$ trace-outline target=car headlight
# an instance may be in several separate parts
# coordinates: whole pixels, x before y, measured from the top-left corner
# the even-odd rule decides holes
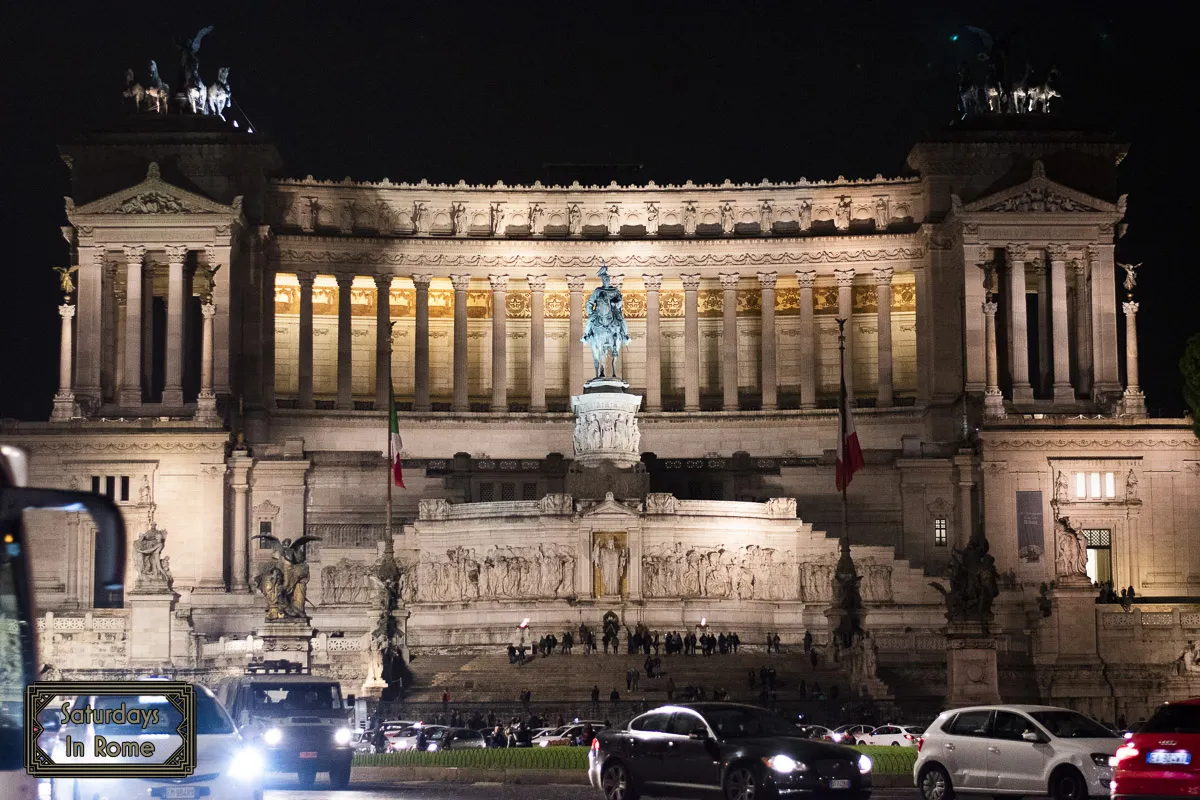
[[[778,754],[769,758],[763,758],[763,762],[772,770],[779,773],[786,774],[794,772],[805,771],[808,767],[802,762],[800,762],[785,754]]]
[[[272,746],[278,745],[282,741],[283,735],[282,731],[278,728],[272,728],[263,733],[263,740],[267,745]]]
[[[836,743],[840,743],[844,737],[844,733],[834,732],[830,734],[831,740]]]
[[[439,749],[437,743],[432,743],[428,745],[427,750],[429,752],[435,752]]]
[[[859,756],[858,763],[858,768],[861,774],[866,774],[870,773],[873,767],[873,762],[867,755],[863,754]]]
[[[1093,753],[1089,755],[1095,766],[1100,767],[1108,767],[1110,764],[1110,754],[1104,753]]]
[[[543,748],[547,747],[549,743],[549,740],[542,740],[539,742],[539,746]]]
[[[261,780],[266,766],[262,755],[256,748],[248,747],[238,751],[235,755],[226,771],[233,779],[245,782],[252,782]]]
[[[341,728],[336,731],[334,735],[335,744],[344,745],[350,743],[354,733],[348,728]]]

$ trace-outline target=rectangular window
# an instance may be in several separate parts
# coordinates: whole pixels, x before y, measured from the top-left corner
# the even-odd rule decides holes
[[[945,547],[948,543],[947,517],[937,517],[934,521],[934,545],[940,547]]]
[[[105,494],[110,500],[115,499],[115,495],[116,481],[115,476],[105,476]]]
[[[1104,583],[1112,580],[1111,537],[1111,529],[1085,529],[1081,530],[1087,542],[1087,560],[1086,571],[1089,579],[1094,583]]]
[[[123,502],[128,502],[129,498],[130,480],[130,476],[120,476],[120,500]]]
[[[483,483],[478,486],[479,498],[479,502],[492,502],[494,499],[494,484],[490,483]]]
[[[516,484],[506,482],[501,484],[501,501],[510,502],[516,500]]]
[[[1075,474],[1076,480],[1075,494],[1077,499],[1084,499],[1087,493],[1086,488],[1086,474],[1081,472]]]
[[[273,535],[273,522],[269,520],[259,520],[258,533],[261,536],[269,536]],[[265,539],[258,539],[259,549],[269,549],[271,545]]]
[[[91,492],[94,494],[99,494],[101,491],[101,480],[100,476],[91,476]]]
[[[1109,499],[1115,498],[1115,476],[1113,472],[1105,473],[1104,496]]]
[[[537,483],[523,483],[522,488],[522,500],[527,501],[533,501],[537,500]]]
[[[1090,474],[1090,497],[1093,499],[1098,499],[1101,495],[1101,478],[1099,472],[1094,472]]]

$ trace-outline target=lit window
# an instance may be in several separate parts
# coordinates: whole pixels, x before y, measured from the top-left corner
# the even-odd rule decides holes
[[[1086,474],[1081,472],[1075,474],[1076,480],[1075,494],[1077,499],[1082,499],[1086,497]]]
[[[947,546],[947,538],[948,534],[947,527],[947,517],[937,517],[934,521],[934,542],[935,546],[943,547]]]
[[[1090,497],[1096,499],[1100,497],[1101,487],[1100,476],[1100,472],[1094,472],[1090,474]]]
[[[1105,473],[1105,489],[1104,496],[1107,498],[1115,498],[1115,476],[1113,472]]]

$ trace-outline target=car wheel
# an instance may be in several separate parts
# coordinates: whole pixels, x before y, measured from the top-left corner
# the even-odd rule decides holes
[[[765,796],[766,792],[761,780],[757,774],[748,767],[739,765],[731,768],[726,774],[723,786],[724,795],[727,800],[754,800]]]
[[[315,784],[317,774],[315,769],[308,768],[300,770],[297,774],[298,782],[303,789],[311,789]]]
[[[603,768],[600,779],[601,790],[606,800],[637,800],[639,793],[633,783],[632,778],[625,765],[620,762],[612,762]]]
[[[1081,775],[1074,769],[1063,769],[1052,775],[1050,785],[1050,793],[1054,800],[1086,800],[1088,795],[1086,785]]]
[[[351,775],[351,761],[346,761],[331,767],[329,772],[331,787],[336,790],[342,790],[347,788],[349,784]]]
[[[924,800],[953,800],[954,794],[950,779],[944,768],[939,765],[935,764],[923,770],[920,776],[919,785]]]

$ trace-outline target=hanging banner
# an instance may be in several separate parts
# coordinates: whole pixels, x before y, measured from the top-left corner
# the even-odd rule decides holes
[[[1044,553],[1044,525],[1042,495],[1042,491],[1016,491],[1016,501],[1018,544],[1018,557],[1025,562],[1038,562]]]

